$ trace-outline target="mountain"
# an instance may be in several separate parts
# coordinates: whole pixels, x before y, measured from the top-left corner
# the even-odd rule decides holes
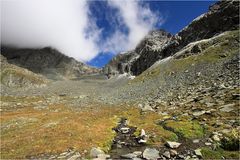
[[[121,74],[122,72],[122,68],[117,66],[127,66],[128,69],[126,69],[123,71],[133,75],[138,75],[140,74],[152,65],[159,60],[175,54],[176,52],[180,50],[188,44],[192,42],[212,37],[217,35],[225,31],[227,31],[239,29],[239,1],[220,1],[209,7],[208,12],[198,17],[194,20],[187,26],[178,33],[176,35],[172,35],[162,30],[154,31],[150,32],[137,46],[135,50],[121,54],[104,67],[104,69],[109,71],[104,73],[108,75]],[[195,48],[194,52],[198,52],[198,48]]]
[[[125,52],[114,57],[102,70],[111,79],[106,79],[106,75],[92,73],[100,72],[62,54],[52,48],[34,49],[18,49],[2,48],[0,78],[1,76],[1,99],[0,103],[1,123],[1,159],[90,159],[153,159],[192,159],[196,160],[203,159],[240,159],[240,119],[239,115],[240,85],[240,55],[239,40],[240,36],[239,23],[239,1],[220,1],[210,7],[209,11],[196,19],[177,34],[173,35],[163,30],[150,31],[134,50]],[[40,73],[52,79],[65,79],[60,81],[52,81],[49,83]],[[125,74],[137,75],[130,79]],[[74,77],[79,78],[74,80],[68,79]],[[43,85],[47,87],[34,87]]]
[[[48,81],[45,77],[34,73],[28,70],[17,66],[12,64],[9,64],[4,56],[0,55],[1,68],[0,72],[1,86],[1,91],[5,90],[4,89],[4,87],[8,87],[12,88],[21,87],[27,88],[32,87],[36,87],[45,86]]]
[[[77,78],[84,74],[91,74],[99,72],[99,69],[94,68],[88,66],[83,63],[79,62],[73,58],[68,57],[56,50],[52,48],[48,47],[40,49],[21,49],[6,47],[2,47],[1,50],[1,54],[7,58],[8,63],[16,65],[27,69],[35,73],[44,75],[45,76],[50,79],[55,79],[53,80],[62,79],[72,79]]]

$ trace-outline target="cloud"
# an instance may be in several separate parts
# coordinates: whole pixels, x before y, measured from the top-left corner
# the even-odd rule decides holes
[[[88,5],[86,0],[1,0],[1,40],[3,45],[13,45],[17,47],[21,47],[36,48],[49,46],[53,47],[70,56],[82,61],[87,61],[95,57],[99,53],[98,47],[95,42],[98,38],[101,31],[96,26],[94,22],[89,17]]]
[[[111,0],[101,3],[117,11],[116,15],[111,16],[111,9],[107,10],[100,10],[100,12],[106,12],[108,23],[116,29],[110,31],[106,28],[101,28],[96,24],[97,20],[102,14],[94,17],[90,8],[90,1],[84,0],[1,0],[1,44],[15,46],[21,48],[38,48],[50,46],[69,56],[81,61],[86,62],[91,60],[102,52],[110,52],[116,54],[122,51],[134,49],[138,42],[151,30],[158,24],[158,25],[163,23],[163,19],[157,11],[153,12],[147,4],[140,1],[126,0]],[[109,32],[105,38],[103,32]],[[91,3],[95,3],[92,0]]]
[[[150,30],[154,29],[157,24],[159,25],[163,24],[164,20],[160,13],[151,11],[150,7],[149,6],[145,4],[145,5],[139,1],[129,0],[131,1],[123,0],[109,0],[109,5],[118,9],[119,13],[117,19],[122,19],[122,23],[126,25],[128,29],[128,33],[125,33],[117,29],[113,35],[107,39],[104,46],[104,50],[107,50],[116,53],[127,50],[131,50],[135,48],[136,46],[144,37]]]

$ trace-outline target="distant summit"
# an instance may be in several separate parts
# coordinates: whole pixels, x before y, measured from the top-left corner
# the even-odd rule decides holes
[[[82,75],[85,74],[90,74],[99,72],[99,70],[95,68],[89,66],[81,62],[79,62],[73,58],[66,56],[55,49],[48,47],[47,47],[40,49],[21,49],[5,47],[1,47],[1,54],[7,58],[8,63],[17,65],[18,66],[25,68],[35,73],[44,75],[45,76],[50,79],[58,80],[59,79],[70,79],[77,78]]]

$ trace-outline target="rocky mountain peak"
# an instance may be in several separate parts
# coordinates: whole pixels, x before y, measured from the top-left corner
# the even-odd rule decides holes
[[[157,61],[175,54],[177,52],[190,43],[204,39],[210,38],[221,33],[225,31],[235,30],[239,29],[239,1],[235,1],[218,1],[213,5],[209,7],[209,11],[201,15],[192,21],[189,25],[184,28],[178,33],[176,35],[172,35],[164,30],[156,30],[149,32],[137,46],[133,53],[139,56],[133,56],[134,58],[129,60],[132,62],[128,62],[129,73],[134,75],[138,75],[140,74],[151,66]],[[107,66],[110,68],[118,68],[114,66],[116,64],[121,65],[122,63],[120,59],[116,59],[114,65],[110,62]],[[123,73],[118,70],[114,73]],[[121,59],[126,59],[121,56]]]

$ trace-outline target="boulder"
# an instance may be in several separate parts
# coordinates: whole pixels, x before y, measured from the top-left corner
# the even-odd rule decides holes
[[[158,160],[156,159],[160,158],[159,153],[159,151],[154,148],[146,148],[143,153],[143,158],[147,159],[148,160]]]

